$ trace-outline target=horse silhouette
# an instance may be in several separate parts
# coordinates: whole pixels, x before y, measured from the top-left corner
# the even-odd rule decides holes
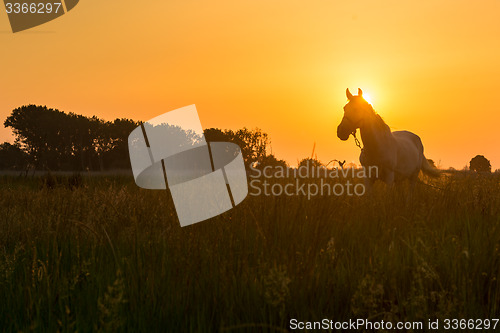
[[[430,176],[435,177],[439,176],[439,171],[430,165],[424,155],[424,149],[420,137],[410,131],[397,131],[391,132],[390,128],[374,110],[372,106],[362,97],[362,90],[358,88],[358,95],[354,97],[347,88],[346,94],[349,101],[344,107],[344,116],[337,129],[337,136],[344,141],[348,139],[351,134],[356,138],[356,132],[359,127],[363,146],[359,159],[362,166],[368,169],[373,166],[378,167],[378,174],[365,177],[365,183],[369,188],[377,178],[390,185],[397,181],[409,179],[413,187],[421,171]]]

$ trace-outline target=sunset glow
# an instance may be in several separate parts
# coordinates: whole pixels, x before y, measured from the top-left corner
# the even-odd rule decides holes
[[[373,107],[373,101],[371,97],[368,93],[364,92],[363,93],[363,97],[370,105],[371,103]]]

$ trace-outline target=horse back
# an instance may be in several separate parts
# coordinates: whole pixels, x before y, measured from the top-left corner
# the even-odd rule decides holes
[[[414,147],[416,147],[418,151],[419,152],[423,154],[423,145],[421,140],[419,136],[409,131],[393,131],[392,134],[400,145],[402,144],[404,145],[410,143],[414,145]]]

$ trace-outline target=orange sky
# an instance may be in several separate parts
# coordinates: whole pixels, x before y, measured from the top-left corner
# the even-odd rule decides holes
[[[418,1],[254,0],[171,0],[167,1],[83,0],[69,13],[40,27],[15,34],[11,34],[6,12],[0,13],[1,76],[0,85],[0,118],[2,122],[16,106],[32,103],[110,120],[119,117],[147,120],[159,114],[185,105],[196,104],[203,126],[224,128],[259,127],[271,135],[273,153],[295,165],[298,159],[310,156],[315,141],[317,157],[325,163],[335,158],[358,161],[359,153],[352,139],[344,143],[336,137],[336,128],[341,120],[346,88],[356,91],[359,86],[372,97],[374,107],[394,130],[406,129],[416,132],[423,140],[426,156],[440,163],[441,167],[463,168],[474,155],[482,154],[491,160],[494,169],[500,168],[500,109],[497,91],[500,87],[500,1],[428,0]],[[0,141],[12,141],[10,130],[0,127]]]

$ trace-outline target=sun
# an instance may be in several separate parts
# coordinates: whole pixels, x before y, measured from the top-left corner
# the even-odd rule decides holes
[[[372,99],[370,95],[364,92],[363,91],[363,95],[362,95],[365,100],[370,104],[372,104]]]

